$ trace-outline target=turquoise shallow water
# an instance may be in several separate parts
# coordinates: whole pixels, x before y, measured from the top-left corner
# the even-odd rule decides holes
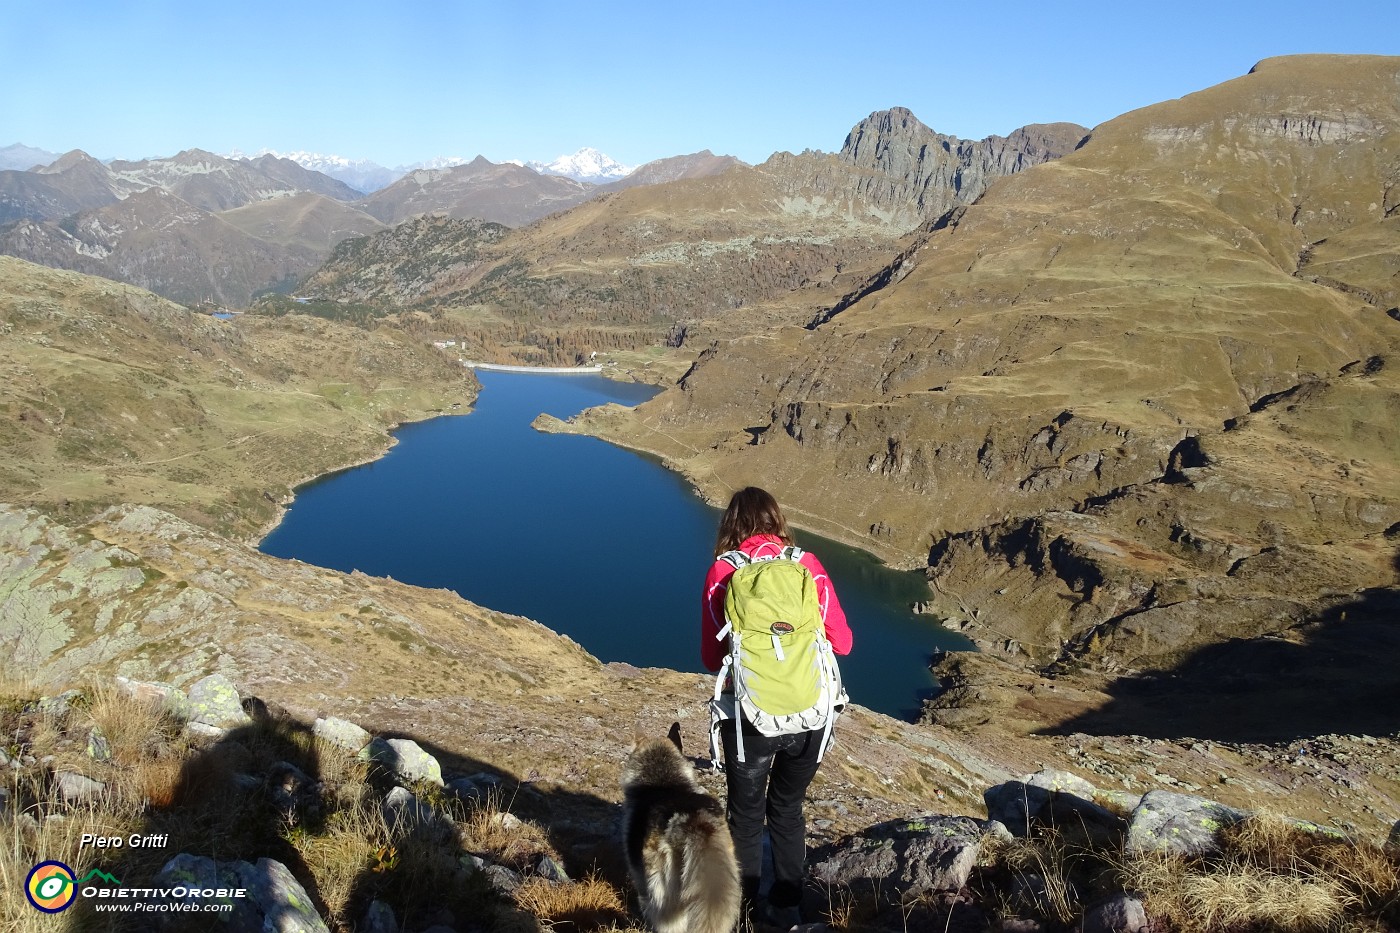
[[[428,587],[449,588],[479,605],[532,618],[572,638],[603,660],[698,671],[700,592],[712,556],[719,511],[703,503],[684,481],[652,460],[585,436],[542,434],[528,426],[541,411],[563,418],[602,402],[639,403],[655,393],[650,387],[613,382],[598,376],[549,376],[480,372],[483,390],[472,413],[407,425],[396,431],[398,443],[383,459],[315,481],[299,491],[284,520],[261,544],[263,552],[345,571],[356,570]],[[855,633],[855,650],[841,665],[853,701],[907,719],[935,686],[925,667],[935,648],[968,648],[966,640],[912,613],[908,607],[929,595],[921,575],[884,568],[871,554],[799,531],[799,544],[815,552],[827,567]]]

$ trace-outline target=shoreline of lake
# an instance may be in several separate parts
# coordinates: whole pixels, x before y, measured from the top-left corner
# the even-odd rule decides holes
[[[531,424],[532,415],[569,416],[608,400],[631,407],[656,389],[592,376],[593,385],[574,380],[536,380],[520,374],[496,374],[469,410],[473,419],[432,418],[402,426],[386,456],[300,487],[283,520],[259,545],[262,552],[339,570],[392,578],[428,588],[450,588],[475,605],[532,619],[575,641],[600,660],[685,671],[698,670],[698,649],[687,636],[697,582],[711,558],[718,507],[706,502],[691,479],[659,462],[655,454],[599,440],[569,442]],[[939,650],[963,650],[966,639],[911,609],[929,594],[924,576],[892,568],[870,552],[813,532],[802,523],[793,526],[800,543],[818,553],[835,579],[848,615],[858,626],[859,663],[848,676],[856,703],[902,718],[917,718],[922,699],[937,692],[927,662]],[[643,574],[609,572],[638,560],[650,568]],[[659,546],[671,556],[658,564],[649,557]]]

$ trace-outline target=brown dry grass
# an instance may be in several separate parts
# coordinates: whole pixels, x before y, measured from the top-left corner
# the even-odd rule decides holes
[[[37,691],[11,680],[0,695],[0,744],[21,767],[3,769],[0,780],[9,802],[0,812],[0,888],[19,893],[31,868],[41,860],[61,860],[80,875],[96,867],[127,881],[148,881],[179,851],[226,860],[268,857],[286,863],[315,899],[332,931],[354,930],[373,898],[390,904],[400,925],[430,925],[438,910],[504,930],[629,930],[625,892],[592,875],[580,881],[550,882],[536,873],[543,856],[563,863],[541,827],[510,814],[510,801],[497,794],[467,805],[427,786],[413,789],[430,814],[425,821],[388,821],[370,767],[356,756],[315,739],[304,723],[269,714],[213,743],[190,740],[165,713],[100,685],[86,690],[67,712],[57,715],[39,710]],[[56,765],[69,766],[105,783],[102,795],[80,805],[62,801],[49,771]],[[53,930],[52,918],[30,908],[23,897],[0,898],[0,930],[43,933]],[[79,844],[83,833],[125,837],[135,833],[169,833],[169,846],[157,849],[97,849]],[[524,879],[513,901],[498,894],[471,857],[518,871]],[[65,916],[80,928],[108,929],[81,899]],[[87,737],[96,728],[106,737],[112,757],[99,762],[87,756]],[[271,780],[292,763],[308,780]],[[277,791],[289,787],[299,795],[296,806],[279,805]]]
[[[624,896],[617,888],[595,875],[591,875],[579,881],[562,884],[553,883],[540,878],[530,878],[514,894],[516,904],[523,910],[549,925],[571,924],[561,929],[591,929],[614,928],[627,920],[627,906]]]
[[[1143,892],[1148,913],[1177,929],[1203,930],[1263,929],[1285,931],[1320,931],[1382,928],[1400,918],[1400,865],[1373,845],[1349,840],[1270,814],[1257,814],[1221,832],[1222,850],[1218,855],[1191,860],[1167,855],[1146,856],[1124,862],[1121,875],[1126,888]]]

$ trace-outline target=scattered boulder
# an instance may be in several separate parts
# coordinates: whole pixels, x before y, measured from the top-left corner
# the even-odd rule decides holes
[[[107,789],[105,784],[75,772],[65,771],[57,771],[54,775],[54,782],[59,795],[63,801],[69,804],[79,804],[100,796]]]
[[[53,697],[45,696],[39,699],[37,705],[40,712],[47,716],[58,718],[67,715],[74,703],[82,699],[83,695],[80,690],[70,689]]]
[[[187,717],[192,723],[199,723],[224,729],[248,724],[252,720],[243,709],[240,694],[226,676],[216,673],[203,678],[191,686],[188,696],[189,706]]]
[[[261,933],[274,930],[278,933],[329,933],[307,892],[283,864],[265,857],[252,864],[242,860],[221,862],[205,857],[181,853],[166,863],[151,885],[156,888],[182,888],[189,892],[182,902],[196,904],[225,903],[233,905],[229,912],[218,914],[220,930],[226,933]],[[161,929],[172,930],[184,927],[184,917],[178,912],[156,914]],[[210,890],[230,892],[239,888],[246,889],[246,897],[208,896],[202,893]]]
[[[467,802],[477,802],[486,800],[493,791],[501,787],[502,781],[498,776],[482,772],[474,775],[456,778],[446,783],[446,790],[458,799]]]
[[[1142,901],[1126,893],[1119,893],[1106,898],[1089,907],[1084,914],[1081,924],[1076,928],[1084,933],[1145,933],[1149,928],[1147,916]]]
[[[484,869],[485,875],[493,890],[502,896],[510,898],[523,883],[522,875],[504,866],[497,864],[488,864]]]
[[[440,815],[433,807],[417,798],[406,788],[395,786],[386,796],[381,806],[384,819],[391,832],[405,835],[423,827],[442,841],[450,839],[454,831],[452,823]]]
[[[189,718],[189,701],[184,692],[171,684],[160,682],[138,681],[119,676],[115,680],[118,689],[125,695],[133,699],[148,703],[182,719]]]
[[[313,727],[313,735],[329,743],[352,752],[359,752],[371,742],[371,734],[357,724],[335,717],[322,717],[315,720]]]
[[[879,824],[842,842],[813,865],[812,874],[819,881],[832,886],[852,886],[893,885],[899,892],[913,895],[938,891],[958,890],[965,885],[978,858],[984,830],[978,821],[965,817],[928,815]]]
[[[542,855],[534,868],[537,875],[549,881],[557,883],[566,883],[571,880],[564,867],[548,855]]]
[[[404,739],[386,739],[376,736],[359,754],[364,758],[388,770],[398,777],[410,781],[424,781],[440,786],[444,786],[440,765],[434,757],[426,752],[415,741]]]
[[[223,727],[211,725],[204,722],[191,720],[185,726],[187,732],[193,735],[213,740],[220,740],[227,736],[229,730]]]
[[[1384,847],[1385,853],[1393,858],[1400,858],[1400,821],[1397,821],[1390,831],[1388,839]]]
[[[1037,825],[1049,825],[1086,837],[1092,843],[1102,843],[1122,837],[1127,825],[1125,820],[1094,801],[1100,792],[1087,780],[1068,772],[1044,769],[1019,781],[1009,781],[989,788],[983,795],[989,819],[1000,822],[1016,836],[1029,836]]]
[[[1125,850],[1130,855],[1159,852],[1190,856],[1208,854],[1219,850],[1217,834],[1221,829],[1247,818],[1248,813],[1205,798],[1165,791],[1151,791],[1145,795],[1130,817]]]

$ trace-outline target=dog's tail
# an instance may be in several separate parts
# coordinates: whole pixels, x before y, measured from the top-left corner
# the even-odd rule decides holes
[[[688,933],[732,933],[739,918],[741,888],[738,868],[729,831],[722,814],[705,811],[694,814],[689,821],[688,844],[682,860],[682,897]]]

